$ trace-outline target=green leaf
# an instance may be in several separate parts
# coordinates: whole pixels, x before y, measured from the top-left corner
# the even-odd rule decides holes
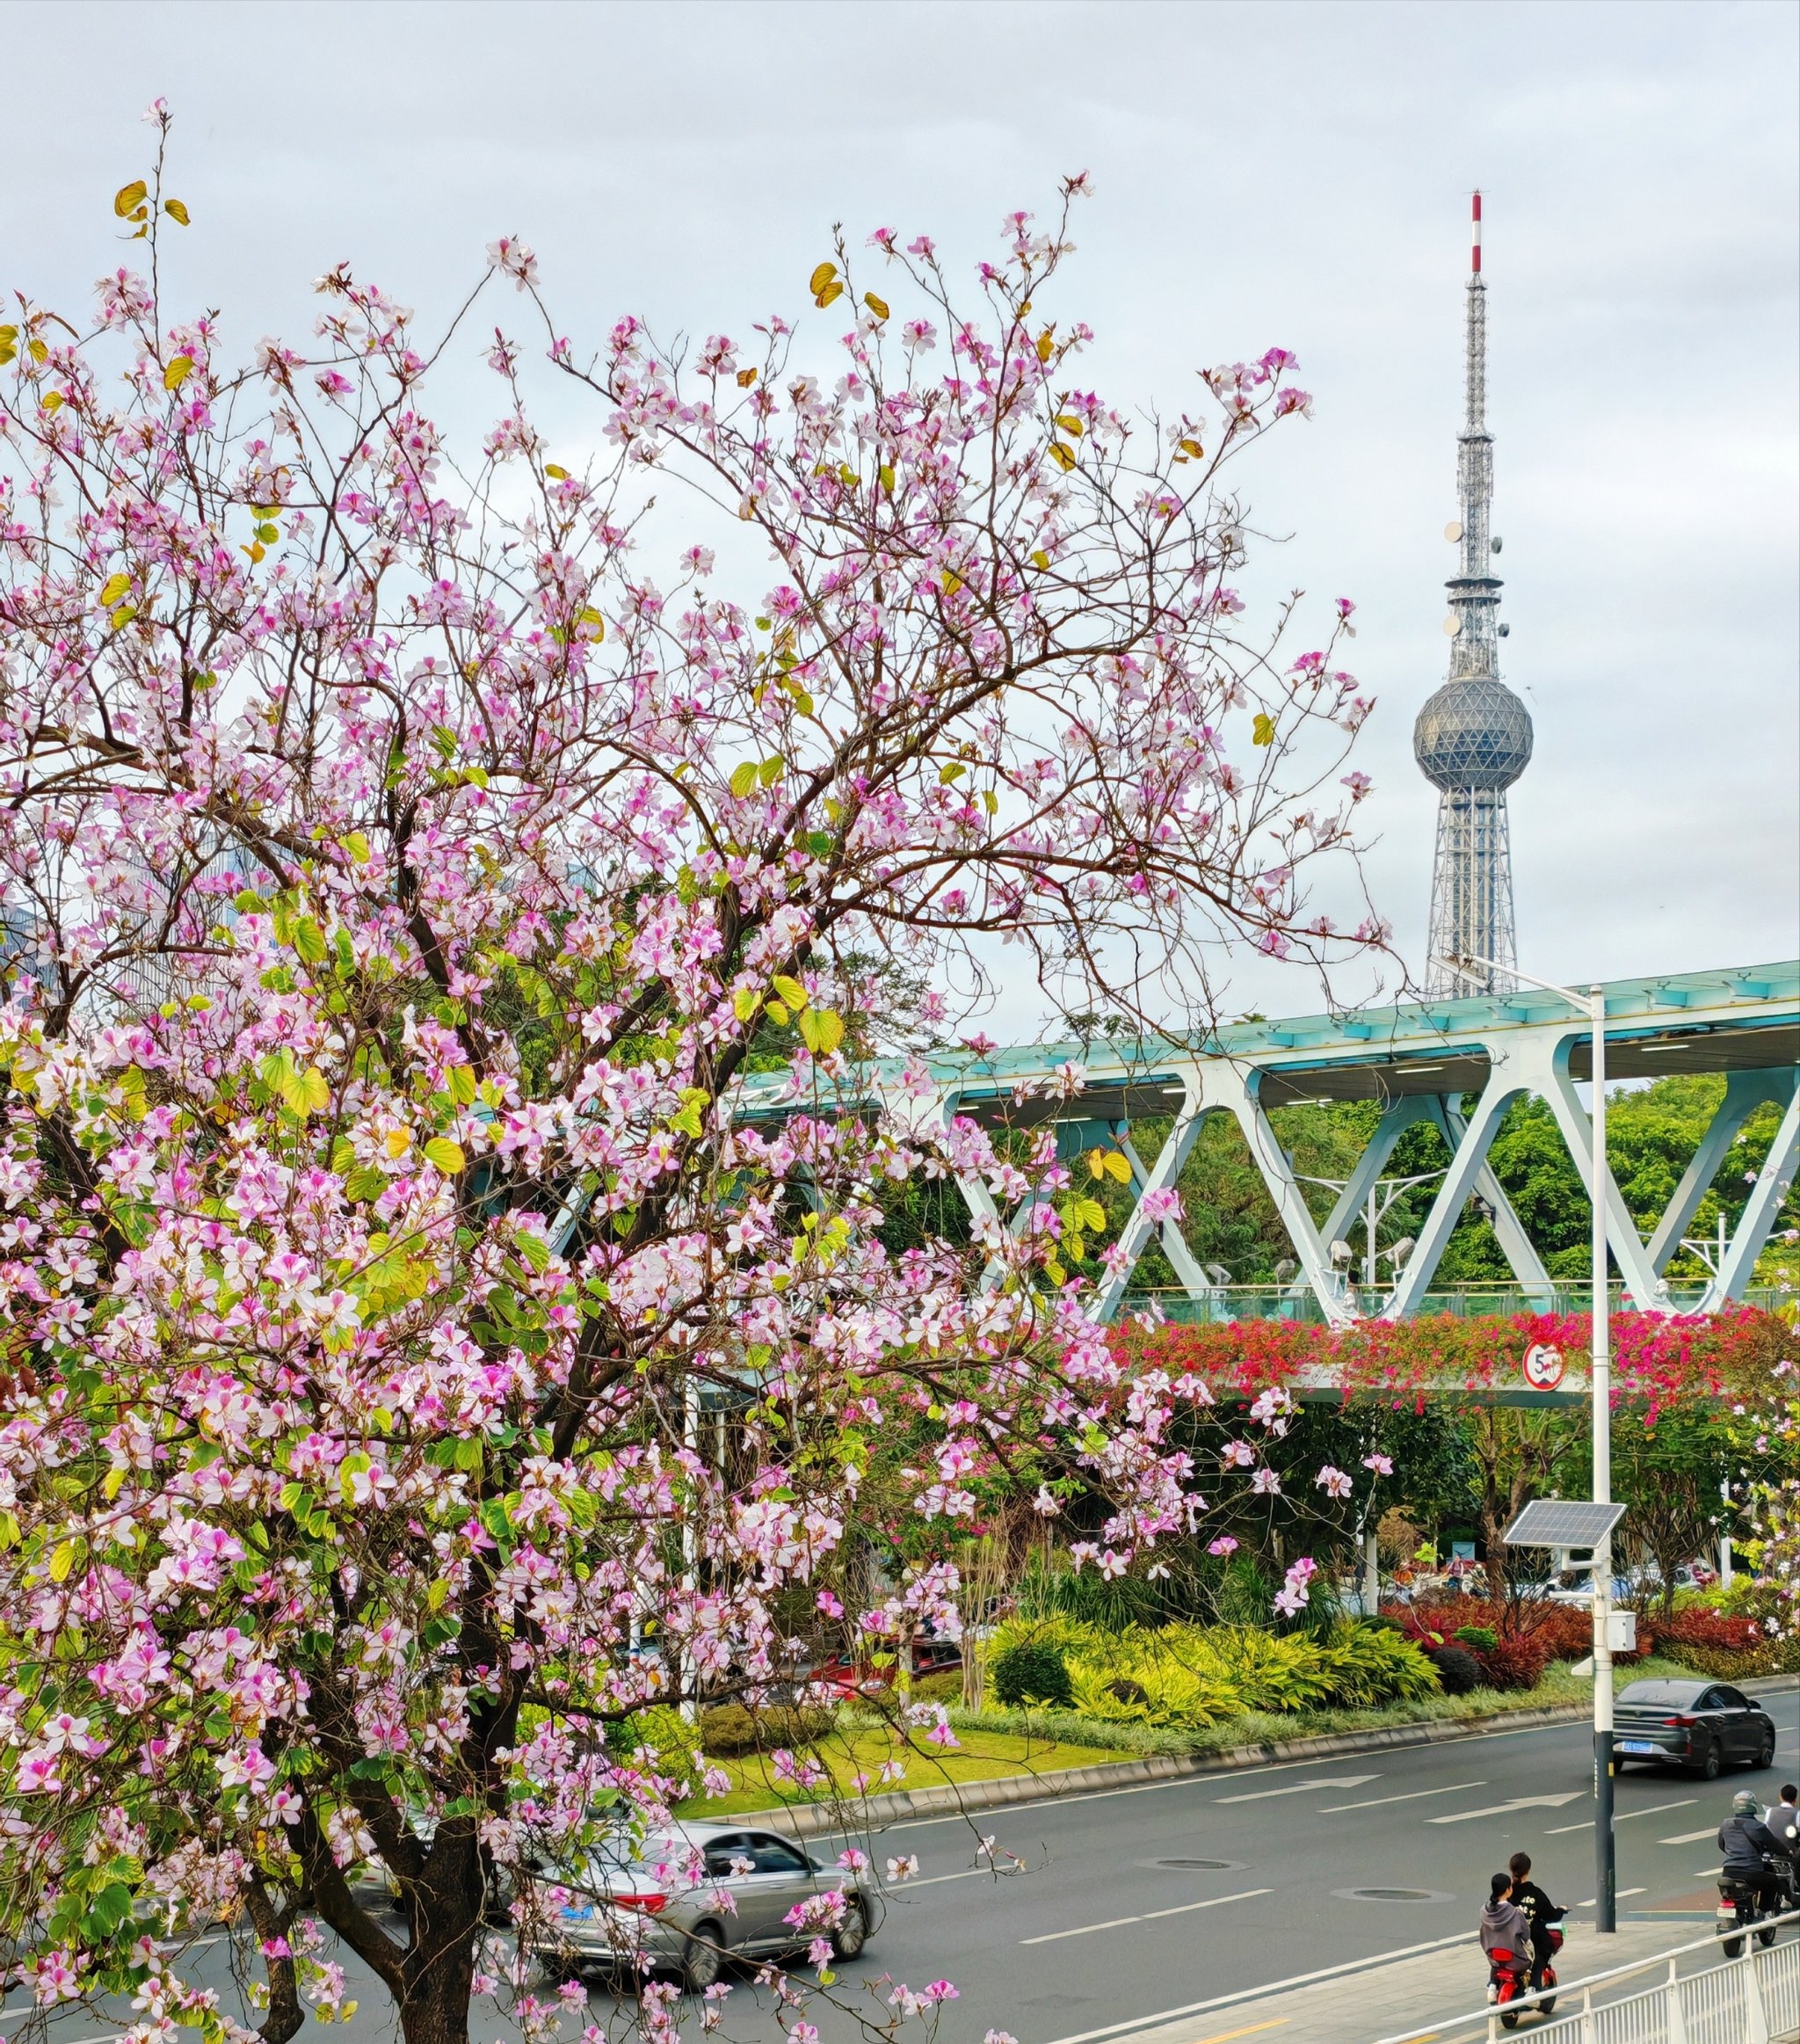
[[[432,1138],[425,1146],[425,1156],[440,1171],[448,1175],[455,1175],[464,1168],[464,1153],[460,1145],[450,1138],[441,1136]]]
[[[1273,743],[1276,728],[1274,719],[1266,712],[1259,712],[1253,720],[1252,731],[1253,743],[1259,746],[1268,746]]]
[[[327,949],[323,931],[311,918],[301,918],[296,926],[294,935],[294,947],[302,960],[310,964],[322,964],[326,957]]]
[[[102,605],[109,608],[118,604],[130,589],[130,577],[123,572],[116,573],[106,581],[100,591],[99,599]]]
[[[767,789],[773,786],[781,776],[785,769],[785,760],[778,755],[766,760],[760,763],[758,773],[762,787]]]
[[[797,979],[787,975],[776,975],[773,983],[776,992],[790,1010],[798,1012],[808,1007],[809,997],[806,989]]]
[[[178,391],[193,369],[192,359],[185,355],[176,355],[168,362],[163,374],[163,382],[164,389],[171,392]]]
[[[473,1104],[476,1093],[476,1080],[473,1067],[468,1065],[454,1065],[446,1071],[445,1080],[446,1087],[454,1104],[465,1107]]]
[[[739,1023],[748,1023],[757,1013],[761,1004],[761,997],[751,989],[740,987],[735,991],[733,996],[733,1012]]]
[[[842,1018],[832,1010],[809,1007],[800,1017],[801,1037],[814,1056],[826,1056],[836,1051],[842,1043],[845,1032]]]
[[[729,784],[730,793],[735,798],[743,799],[748,797],[757,786],[758,770],[756,763],[747,761],[739,765],[732,773]]]

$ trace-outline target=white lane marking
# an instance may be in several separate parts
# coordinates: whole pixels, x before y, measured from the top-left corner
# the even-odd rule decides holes
[[[1623,1899],[1647,1892],[1644,1887],[1635,1887],[1616,1891],[1615,1899]],[[1594,1906],[1594,1898],[1586,1898],[1575,1906],[1581,1908]]]
[[[1483,1780],[1472,1780],[1446,1786],[1441,1787],[1405,1793],[1332,1806],[1325,1806],[1318,1814],[1334,1814],[1397,1803],[1467,1790],[1488,1785]]]
[[[1020,1946],[1034,1946],[1182,1914],[1271,1894],[1273,1889],[1263,1888],[1166,1909],[1123,1917],[1020,1940]]]
[[[1381,1778],[1378,1773],[1366,1773],[1338,1778],[1317,1778],[1310,1781],[1215,1799],[1220,1805],[1235,1804],[1305,1793],[1319,1789],[1346,1789],[1357,1787]]]
[[[1558,1808],[1591,1792],[1583,1790],[1556,1794],[1517,1798],[1499,1805],[1480,1809],[1428,1818],[1427,1822],[1435,1825],[1442,1825],[1508,1814],[1517,1810],[1537,1808]]]
[[[1407,1947],[1341,1962],[1300,1975],[1235,1991],[1210,1999],[1126,2019],[1095,2029],[1052,2040],[1052,2044],[1098,2044],[1098,2040],[1116,2038],[1123,2033],[1146,2031],[1187,2016],[1210,2011],[1274,1993],[1360,1973],[1385,1964],[1470,1944],[1466,1931]]]
[[[1253,1764],[1239,1769],[1175,1777],[1158,1781],[1060,1796],[1047,1795],[978,1810],[961,1810],[937,1815],[906,1818],[876,1827],[882,1835],[949,1822],[967,1824],[1005,1810],[1063,1807],[1088,1801],[1176,1789],[1216,1786],[1223,1782],[1324,1764],[1322,1756],[1306,1759]],[[1448,1744],[1470,1745],[1484,1742],[1549,1735],[1579,1730],[1581,1720],[1561,1724],[1536,1725],[1456,1735],[1454,1740],[1426,1741],[1401,1749],[1378,1749],[1384,1758],[1396,1752],[1407,1755],[1433,1753]],[[1194,2012],[1216,2004],[1197,2004]],[[1074,2044],[1072,2040],[1062,2040],[1056,2044]],[[1121,2024],[1120,2029],[1137,2026]],[[1111,2030],[1094,2034],[1113,2034]]]
[[[1715,1837],[1719,1826],[1658,1839],[1656,1843],[1665,1845],[1678,1845]]]
[[[1015,1870],[1001,1868],[997,1876],[995,1869],[980,1867],[937,1876],[909,1880],[903,1884],[896,1884],[885,1891],[890,1895],[902,1895],[915,1888],[983,1875],[991,1878],[1010,1878]]]
[[[1698,1799],[1681,1799],[1660,1805],[1615,1814],[1615,1824],[1653,1814],[1659,1814],[1671,1809],[1692,1806]],[[1595,1820],[1590,1819],[1577,1824],[1553,1828],[1546,1832],[1545,1836],[1555,1836],[1585,1829],[1591,1829]]]

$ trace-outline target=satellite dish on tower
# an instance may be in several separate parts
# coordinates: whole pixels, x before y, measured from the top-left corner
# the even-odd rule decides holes
[[[1443,621],[1442,629],[1447,636],[1455,636],[1462,630],[1462,619],[1454,613],[1447,615]]]
[[[1444,534],[1446,540],[1453,543],[1459,542],[1462,535],[1462,527],[1460,521],[1453,520],[1445,526]]]

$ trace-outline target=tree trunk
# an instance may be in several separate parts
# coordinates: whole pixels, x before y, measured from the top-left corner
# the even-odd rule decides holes
[[[436,1953],[409,1954],[403,1994],[397,2011],[405,2044],[468,2044],[475,1951],[480,1928],[478,1924],[473,1931],[446,1944]]]

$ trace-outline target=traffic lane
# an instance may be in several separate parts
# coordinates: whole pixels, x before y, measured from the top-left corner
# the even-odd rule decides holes
[[[1532,1854],[1538,1879],[1560,1900],[1592,1909],[1591,1736],[1577,1725],[1368,1757],[1356,1773],[1386,1764],[1390,1771],[1351,1792],[1325,1786],[1346,1763],[1194,1779],[1121,1797],[1104,1793],[976,1815],[969,1822],[1025,1859],[1030,1873],[1003,1883],[947,1881],[937,1893],[958,1896],[957,1920],[948,1920],[923,1895],[905,1905],[964,1994],[953,2030],[975,2037],[1004,2008],[1111,2009],[1145,2019],[1172,2006],[1471,1930],[1492,1872],[1521,1847]],[[1618,1784],[1619,1890],[1627,1909],[1692,1900],[1710,1858],[1694,1834],[1709,1840],[1739,1785],[1770,1795],[1782,1768],[1705,1784],[1675,1774],[1629,1772]],[[956,1826],[912,1822],[883,1837],[921,1854],[926,1873],[945,1870]],[[1190,1879],[1211,1895],[1242,1897],[1216,1907],[1164,1916]],[[1605,1962],[1592,1930],[1575,1929],[1570,1955],[1586,1970]],[[1218,1858],[1226,1866],[1193,1873],[1162,1865],[1169,1858]],[[1400,1890],[1361,1900],[1343,1890]],[[1246,1789],[1294,1791],[1247,1800]]]

